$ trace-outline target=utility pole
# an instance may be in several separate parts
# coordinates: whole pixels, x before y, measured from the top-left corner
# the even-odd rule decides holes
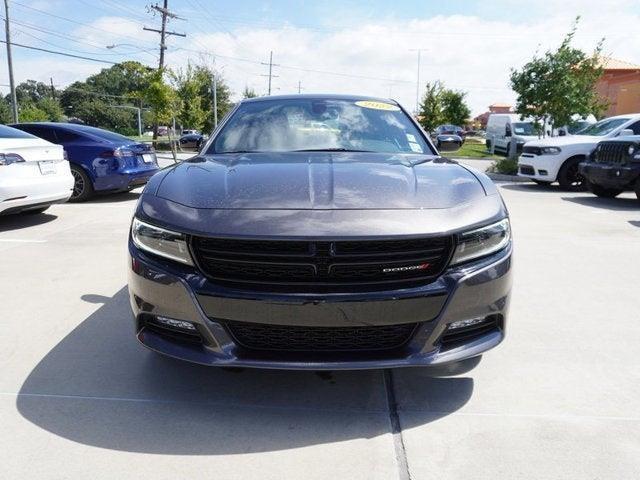
[[[268,65],[269,67],[269,71],[268,75],[260,75],[268,77],[268,95],[271,95],[272,85],[272,78],[278,78],[278,76],[277,75],[273,75],[272,71],[274,66],[279,66],[279,64],[274,64],[273,61],[273,53],[274,52],[270,51],[270,56],[269,63],[261,62],[263,66],[264,65]]]
[[[143,30],[155,32],[160,34],[160,46],[159,65],[158,70],[162,72],[164,65],[164,53],[167,47],[165,40],[167,35],[171,36],[171,35],[183,37],[186,37],[186,34],[166,30],[166,25],[169,18],[174,19],[182,19],[168,9],[168,0],[163,0],[163,5],[161,8],[157,3],[148,7],[148,11],[158,12],[162,15],[161,26],[160,30],[143,26]],[[156,120],[153,126],[153,140],[157,139],[158,124]]]
[[[166,36],[175,36],[186,37],[186,34],[172,31],[167,31],[166,28],[167,22],[169,18],[174,19],[182,19],[168,9],[168,0],[164,0],[162,8],[157,4],[149,6],[148,9],[161,13],[161,29],[148,28],[144,25],[143,30],[155,32],[160,34],[160,44],[159,67],[160,71],[164,66],[164,53],[167,47],[165,42]]]
[[[51,78],[50,76],[50,83],[52,98],[56,99],[55,98],[56,94],[55,93],[55,89],[52,76]]]
[[[214,129],[216,128],[218,124],[217,101],[217,83],[215,75],[213,72],[212,77],[212,87],[213,105],[214,125]]]
[[[428,50],[424,48],[419,48],[417,49],[410,49],[410,51],[417,51],[417,71],[416,94],[416,99],[415,114],[418,115],[419,109],[420,86],[420,73],[421,55],[422,51]]]
[[[301,94],[301,90],[302,90],[301,86],[301,82],[299,79],[298,84],[298,94]]]
[[[10,21],[8,0],[4,0],[5,10],[5,21],[6,41],[7,55],[9,79],[12,103],[12,115],[14,124],[18,122],[18,109],[14,78],[13,73],[13,68],[11,48]]]

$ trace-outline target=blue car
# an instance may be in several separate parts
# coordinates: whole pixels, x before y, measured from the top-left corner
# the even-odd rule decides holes
[[[151,146],[143,143],[136,142],[122,135],[102,129],[78,124],[46,122],[37,123],[19,123],[11,126],[56,144],[62,145],[68,157],[74,180],[74,187],[70,201],[80,202],[88,199],[96,193],[106,193],[127,191],[145,184],[159,169],[155,152]]]

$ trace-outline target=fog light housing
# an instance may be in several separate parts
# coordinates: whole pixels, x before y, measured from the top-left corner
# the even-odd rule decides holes
[[[448,325],[447,330],[454,330],[469,327],[483,322],[487,319],[483,318],[474,318],[472,319],[468,319],[456,321],[453,322]]]
[[[538,174],[542,176],[546,176],[548,175],[548,171],[546,170],[538,170]]]
[[[167,327],[190,331],[192,332],[196,332],[196,328],[194,324],[188,321],[178,320],[166,317],[160,316],[156,316],[155,321],[159,324]]]

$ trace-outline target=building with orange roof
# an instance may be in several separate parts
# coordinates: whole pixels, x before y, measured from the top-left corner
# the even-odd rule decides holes
[[[596,89],[600,97],[608,103],[608,108],[604,114],[608,116],[632,113],[640,113],[640,65],[615,59],[609,57],[602,60],[603,74],[596,85]]]
[[[494,103],[488,107],[490,110],[479,115],[473,119],[474,123],[478,124],[481,129],[485,129],[487,122],[489,116],[493,113],[512,113],[512,106],[508,104],[500,103]]]

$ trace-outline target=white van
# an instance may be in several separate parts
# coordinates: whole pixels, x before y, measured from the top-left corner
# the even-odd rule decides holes
[[[539,139],[534,122],[529,119],[522,120],[520,114],[491,114],[488,119],[486,129],[486,146],[490,150],[492,140],[495,144],[493,150],[507,154],[512,137],[515,138],[517,145],[517,150],[521,152],[523,144],[529,141]]]

